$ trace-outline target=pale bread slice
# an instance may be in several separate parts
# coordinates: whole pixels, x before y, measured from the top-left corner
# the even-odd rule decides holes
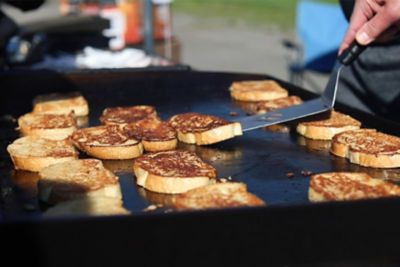
[[[232,83],[229,89],[232,98],[237,100],[244,101],[259,101],[270,100],[289,96],[288,95],[288,91],[279,85],[280,84],[273,80],[250,80],[248,81],[237,81]]]
[[[36,113],[28,113],[18,118],[18,124],[20,132],[22,136],[33,135],[71,135],[77,128],[77,124],[74,118],[73,113],[65,114]]]
[[[201,210],[206,209],[229,208],[239,207],[262,206],[266,206],[265,202],[256,196],[248,192],[246,184],[235,182],[226,182],[224,183],[219,183],[211,184],[196,188],[188,191],[175,197],[172,206],[178,210]]]
[[[379,132],[374,129],[367,129],[363,128],[363,129],[348,131],[335,135],[332,141],[331,152],[338,156],[348,158],[351,162],[362,166],[378,168],[393,168],[400,167],[400,139],[399,137],[386,134]]]
[[[316,174],[311,177],[309,189],[309,200],[314,202],[364,199],[387,197],[395,197],[400,196],[400,187],[394,184],[375,179],[365,173],[359,172],[333,172],[327,173]]]
[[[258,102],[255,108],[255,113],[260,114],[261,114],[288,107],[295,105],[298,105],[303,103],[302,99],[300,97],[296,96],[287,96],[289,97],[284,97],[272,100]]]
[[[45,210],[46,211],[41,214],[45,217],[74,216],[98,216],[121,215],[126,215],[132,213],[124,207],[121,199],[101,196],[102,197],[98,197],[86,199],[77,199],[61,202]]]
[[[127,124],[123,127],[123,131],[129,135],[136,139],[141,140],[145,151],[150,152],[154,152],[175,149],[178,143],[177,134],[176,130],[167,123],[156,119],[150,118]]]
[[[67,93],[56,93],[44,94],[36,96],[33,100],[33,113],[43,113],[64,114],[68,114],[73,112],[75,116],[79,117],[88,115],[89,111],[89,107],[87,101],[80,92],[71,92]]]
[[[72,140],[76,147],[88,154],[96,158],[105,159],[131,159],[140,156],[143,152],[143,146],[140,141],[131,137],[124,133],[118,125],[103,125],[92,127],[79,129],[74,132],[72,136]]]
[[[40,179],[38,185],[38,194],[39,200],[47,203],[54,204],[64,201],[76,199],[85,199],[101,197],[108,197],[122,199],[122,195],[120,185],[117,177],[110,171],[104,168],[101,160],[95,159],[77,159],[51,165],[43,169],[39,173]]]
[[[100,118],[101,123],[106,125],[113,124],[126,124],[136,122],[145,119],[161,120],[157,115],[156,110],[154,106],[144,105],[138,105],[136,106],[125,106],[111,107],[104,109],[102,114]]]
[[[238,136],[242,135],[242,128],[240,122],[234,122],[220,118],[215,116],[197,113],[185,113],[172,116],[167,122],[177,131],[179,141],[190,144],[205,145],[216,143]]]
[[[15,169],[26,170],[36,172],[40,171],[43,168],[56,163],[77,159],[79,154],[72,143],[69,137],[65,135],[59,136],[52,135],[54,136],[27,136],[16,139],[14,142],[7,146],[7,150],[14,164]]]
[[[151,191],[162,193],[166,193],[173,194],[185,192],[191,189],[214,182],[216,177],[216,169],[201,160],[194,152],[183,150],[172,150],[160,152],[147,153],[136,159],[134,165],[134,173],[136,177],[136,183],[141,186]]]
[[[322,140],[332,140],[333,136],[339,133],[350,130],[359,129],[361,126],[361,122],[355,119],[348,115],[332,110],[330,113],[328,118],[325,118],[307,121],[301,122],[298,124],[296,129],[298,133],[306,137],[311,139]]]

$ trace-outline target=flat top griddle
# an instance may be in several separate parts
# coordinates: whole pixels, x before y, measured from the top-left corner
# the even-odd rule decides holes
[[[239,240],[258,237],[267,234],[276,241],[273,246],[267,242],[266,246],[271,246],[275,249],[292,249],[290,241],[297,242],[307,234],[309,240],[319,239],[321,232],[337,237],[337,232],[347,228],[349,222],[352,227],[367,216],[371,228],[383,222],[370,219],[371,211],[383,213],[386,208],[388,213],[400,206],[399,199],[391,199],[315,204],[308,202],[308,187],[311,173],[338,171],[363,171],[373,176],[397,183],[400,179],[400,169],[377,169],[361,167],[329,153],[329,142],[308,140],[298,135],[292,123],[289,132],[280,132],[270,128],[260,129],[247,132],[242,136],[209,146],[179,144],[180,148],[193,150],[205,161],[217,169],[218,177],[246,183],[249,191],[261,198],[268,204],[266,208],[246,208],[199,212],[168,212],[168,208],[149,212],[142,211],[152,203],[168,203],[168,196],[150,192],[136,186],[132,170],[133,160],[117,161],[105,160],[104,164],[119,176],[123,194],[124,206],[133,212],[130,216],[112,216],[105,218],[87,218],[75,217],[47,219],[41,217],[41,210],[47,207],[37,201],[35,183],[38,178],[32,173],[14,170],[5,146],[18,137],[15,118],[32,110],[32,98],[39,94],[55,92],[80,91],[88,101],[90,110],[87,126],[100,125],[99,117],[106,107],[140,105],[154,105],[160,117],[165,120],[176,114],[186,112],[197,112],[214,115],[231,120],[248,115],[248,104],[231,100],[228,89],[233,81],[247,80],[276,79],[267,75],[205,72],[185,70],[148,70],[144,71],[120,70],[116,71],[96,71],[61,73],[44,71],[32,72],[13,72],[0,74],[2,89],[0,131],[1,142],[0,167],[1,175],[0,188],[2,193],[1,200],[0,220],[13,229],[20,224],[32,224],[39,229],[50,226],[56,228],[79,229],[83,227],[89,234],[94,228],[103,232],[107,224],[118,224],[126,236],[130,231],[127,222],[152,227],[162,221],[170,226],[169,230],[152,235],[153,239],[166,240],[173,237],[185,238],[178,228],[189,223],[196,225],[201,223],[208,227],[221,226],[225,221],[229,234],[236,233]],[[336,109],[359,119],[365,128],[370,127],[390,134],[399,135],[400,125],[338,104]],[[322,260],[326,259],[308,255],[303,249],[281,251],[275,255],[291,255],[287,262],[313,259]],[[312,93],[282,81],[276,80],[293,95],[297,95],[306,100],[316,96]],[[196,236],[199,240],[216,233],[201,231]],[[353,246],[357,253],[348,255],[346,259],[354,255],[359,256],[364,253],[355,248],[361,243],[359,239]],[[216,241],[221,250],[219,241],[233,242],[231,238],[223,238],[217,234]],[[320,223],[339,228],[328,230],[315,223],[317,217]],[[331,257],[342,258],[321,252],[320,257]],[[83,223],[97,226],[89,231]],[[358,228],[360,233],[368,230],[365,225]],[[143,235],[132,230],[132,236]],[[337,242],[349,242],[345,237]],[[283,231],[294,231],[290,236]],[[332,220],[332,214],[340,216]],[[397,221],[391,218],[391,226]],[[118,245],[118,250],[125,249]],[[305,244],[304,249],[311,248]],[[68,229],[62,234],[67,235]]]

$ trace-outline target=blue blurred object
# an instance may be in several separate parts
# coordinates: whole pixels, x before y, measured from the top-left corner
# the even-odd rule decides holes
[[[348,27],[348,22],[343,13],[341,7],[337,4],[324,3],[310,0],[300,0],[297,5],[296,24],[296,32],[299,44],[288,41],[284,41],[284,45],[295,52],[294,58],[289,61],[290,82],[301,86],[303,82],[305,71],[313,71],[321,73],[330,73],[334,65],[339,47],[342,40]]]

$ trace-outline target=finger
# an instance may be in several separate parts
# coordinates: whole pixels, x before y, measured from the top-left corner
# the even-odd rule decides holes
[[[382,43],[387,41],[391,39],[390,38],[398,32],[399,32],[399,29],[397,27],[393,26],[391,26],[391,27],[382,33],[376,40],[376,42]]]

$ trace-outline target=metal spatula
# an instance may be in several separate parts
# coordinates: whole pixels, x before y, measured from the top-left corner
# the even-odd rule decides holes
[[[265,114],[254,115],[238,119],[237,121],[241,123],[243,132],[275,124],[282,123],[331,110],[334,106],[339,80],[341,70],[343,66],[351,64],[366,47],[358,44],[355,42],[339,56],[331,74],[330,78],[324,91],[320,97],[307,101],[302,104],[289,107],[269,112]]]

